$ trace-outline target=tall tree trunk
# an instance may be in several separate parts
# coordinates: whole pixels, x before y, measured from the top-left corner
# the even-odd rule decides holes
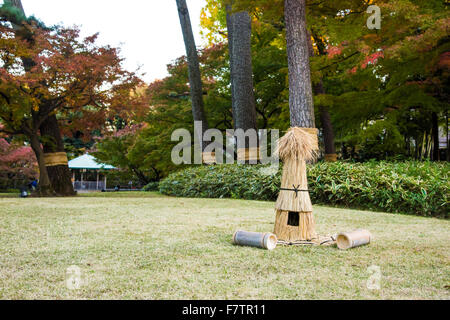
[[[232,14],[231,18],[232,22],[232,43],[231,47],[232,51],[232,66],[233,72],[232,76],[233,86],[233,92],[235,104],[234,106],[236,117],[234,120],[236,129],[241,129],[245,130],[252,129],[256,129],[256,111],[253,84],[253,75],[251,49],[251,20],[248,12],[244,11]]]
[[[432,158],[433,161],[438,161],[439,159],[439,128],[438,117],[437,113],[433,112],[432,115],[432,139],[433,143]]]
[[[313,100],[311,80],[309,52],[308,46],[310,41],[306,27],[306,13],[305,0],[285,0],[285,12],[286,34],[289,75],[289,99],[291,127],[315,128],[315,124]]]
[[[253,76],[251,46],[251,17],[247,11],[232,13],[232,9],[229,4],[227,7],[227,23],[230,58],[231,81],[232,95],[232,104],[234,123],[234,128],[246,131],[250,129],[257,130],[255,96],[254,98]],[[258,146],[258,135],[253,140],[248,137],[244,141],[244,146],[237,146],[245,150],[238,150],[238,159],[248,161],[258,159],[258,155],[255,151]]]
[[[233,121],[235,125],[237,116],[235,112],[236,110],[236,105],[234,89],[235,82],[233,78],[234,67],[233,65],[234,61],[233,52],[233,34],[234,34],[233,30],[232,7],[230,3],[226,7],[227,14],[226,17],[227,28],[228,42],[229,55],[230,71],[231,96],[232,102],[232,111]]]
[[[57,119],[55,115],[51,115],[40,125],[40,132],[44,142],[43,147],[45,154],[60,153],[65,153],[64,145]],[[72,184],[70,171],[68,165],[60,163],[56,165],[51,165],[47,164],[47,171],[53,188],[58,195],[63,196],[71,196],[76,195]]]
[[[182,31],[185,45],[188,65],[190,89],[192,104],[192,109],[194,121],[201,121],[202,125],[202,132],[197,133],[203,138],[204,133],[208,128],[208,126],[204,112],[204,107],[202,83],[197,50],[193,33],[188,9],[185,0],[176,0],[179,16]],[[208,144],[204,141],[201,146],[202,152]],[[203,141],[201,138],[200,141]]]

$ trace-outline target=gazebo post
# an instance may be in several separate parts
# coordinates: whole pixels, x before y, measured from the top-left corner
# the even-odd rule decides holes
[[[104,188],[106,191],[107,187],[107,177],[105,173],[104,178]]]
[[[96,180],[97,182],[96,190],[100,189],[99,188],[99,172],[97,169],[97,176]]]

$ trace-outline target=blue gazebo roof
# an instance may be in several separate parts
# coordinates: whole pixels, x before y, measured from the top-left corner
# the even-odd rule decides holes
[[[98,163],[96,159],[92,156],[88,154],[79,157],[72,160],[68,163],[70,169],[80,169],[101,170],[111,170],[116,169],[114,166],[103,164]]]

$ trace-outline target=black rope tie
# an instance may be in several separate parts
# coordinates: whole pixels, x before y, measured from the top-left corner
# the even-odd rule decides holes
[[[287,191],[291,191],[295,192],[296,196],[296,198],[298,197],[298,193],[301,192],[309,192],[309,190],[303,190],[299,189],[300,185],[297,186],[293,185],[293,189],[284,188],[280,188],[280,190]]]

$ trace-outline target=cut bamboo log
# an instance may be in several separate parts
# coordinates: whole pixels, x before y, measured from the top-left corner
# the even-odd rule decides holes
[[[272,250],[276,248],[277,242],[277,238],[274,234],[270,233],[261,233],[242,231],[236,231],[233,236],[233,243],[237,245],[246,246],[250,246],[265,249]]]
[[[344,250],[364,245],[370,243],[372,236],[370,232],[366,230],[359,229],[352,232],[348,232],[340,233],[337,237],[337,245],[339,249]]]

